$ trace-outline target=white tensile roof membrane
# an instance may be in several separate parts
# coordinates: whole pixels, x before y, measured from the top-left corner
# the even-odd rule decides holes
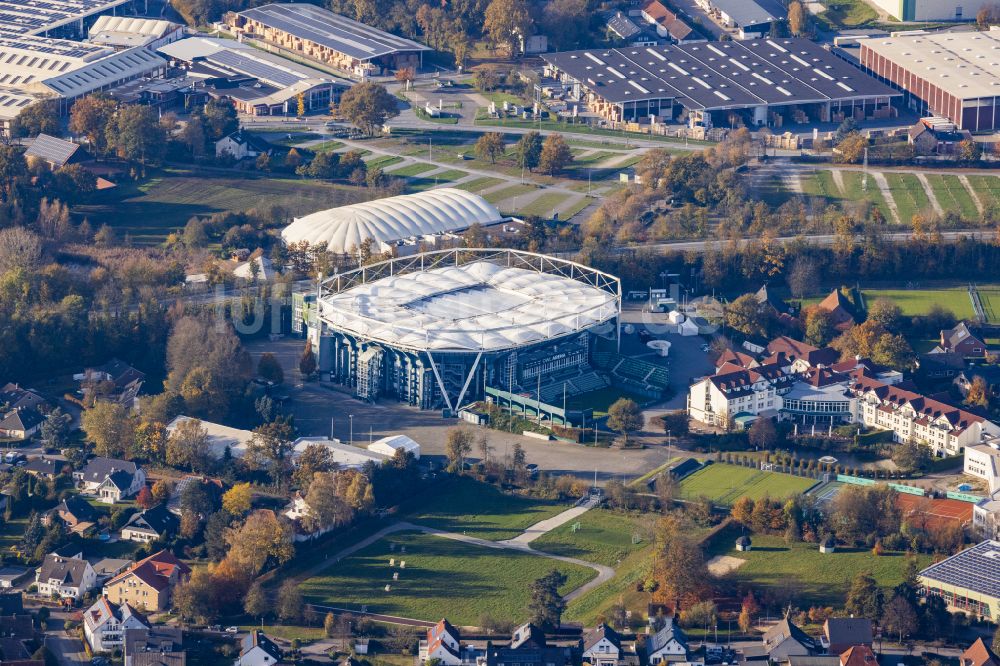
[[[321,298],[319,315],[331,327],[354,336],[405,349],[455,351],[500,350],[535,343],[592,327],[618,316],[617,296],[595,286],[567,277],[520,268],[507,268],[484,260],[473,263],[387,277]]]
[[[404,239],[466,229],[474,223],[485,225],[497,223],[505,219],[494,206],[477,195],[453,188],[441,188],[414,194],[397,196],[320,211],[294,220],[281,234],[284,241],[289,244],[307,241],[311,246],[326,242],[328,251],[336,253],[344,253],[360,246],[366,239],[371,238],[378,243],[392,243]]]

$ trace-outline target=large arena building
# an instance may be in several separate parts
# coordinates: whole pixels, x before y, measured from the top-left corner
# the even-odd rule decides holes
[[[324,280],[316,297],[316,310],[308,332],[318,353],[320,372],[328,372],[333,380],[352,387],[359,399],[372,400],[385,396],[424,409],[442,409],[453,415],[463,406],[487,396],[532,396],[550,404],[568,393],[584,393],[607,385],[591,366],[595,343],[600,339],[613,349],[621,303],[620,281],[616,277],[567,260],[518,250],[461,248],[428,252],[369,265]]]

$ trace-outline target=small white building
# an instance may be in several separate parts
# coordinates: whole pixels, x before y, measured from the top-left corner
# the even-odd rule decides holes
[[[669,618],[663,628],[648,638],[646,647],[649,665],[655,666],[662,663],[676,661],[685,661],[688,650],[688,644],[684,632]]]
[[[206,432],[208,437],[210,452],[215,458],[222,458],[228,446],[232,457],[242,457],[246,452],[247,446],[253,435],[252,431],[235,428],[207,421],[200,421],[201,426]],[[168,436],[172,434],[179,424],[185,421],[196,420],[191,417],[180,415],[173,419],[166,427]]]
[[[270,154],[271,148],[267,143],[253,135],[241,129],[216,141],[215,148],[216,158],[228,154],[237,160],[249,158],[254,159],[263,154]]]
[[[255,629],[242,639],[240,653],[233,666],[272,666],[281,661],[282,655],[280,648],[261,631]]]
[[[262,282],[272,281],[276,275],[271,260],[262,256],[258,256],[240,264],[233,269],[232,274],[237,278],[245,280],[255,280]],[[256,264],[256,269],[252,267]],[[256,276],[253,274],[256,270]]]
[[[380,466],[389,458],[377,452],[344,443],[336,439],[332,440],[324,437],[300,437],[294,441],[291,455],[296,461],[309,445],[320,445],[325,447],[330,451],[332,459],[338,469],[361,469],[370,462]]]
[[[621,638],[617,632],[606,624],[602,623],[585,635],[582,655],[584,661],[592,666],[617,666],[622,657]]]
[[[86,640],[94,652],[110,652],[121,647],[123,643],[124,632],[129,629],[149,629],[149,622],[141,615],[127,604],[116,605],[110,602],[106,596],[103,596],[84,612],[84,632]]]
[[[420,460],[420,444],[406,435],[400,434],[379,439],[368,446],[369,451],[391,458],[401,449],[413,454],[414,458]]]

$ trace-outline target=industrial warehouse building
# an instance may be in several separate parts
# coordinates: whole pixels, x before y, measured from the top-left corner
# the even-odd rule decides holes
[[[88,41],[95,44],[106,46],[119,50],[140,46],[154,50],[158,47],[183,38],[185,34],[184,29],[181,25],[164,20],[157,19],[103,15],[99,17],[90,28]]]
[[[212,97],[230,99],[240,113],[258,116],[296,114],[300,94],[306,110],[326,110],[332,101],[339,99],[339,93],[348,86],[348,82],[303,65],[231,40],[202,37],[191,37],[162,46],[158,51],[174,64],[184,68],[188,82],[199,84]]]
[[[906,104],[917,113],[948,118],[960,129],[975,131],[995,130],[1000,127],[1000,32],[992,30],[985,32],[942,33],[860,40],[860,63],[865,69],[903,93]]]
[[[966,0],[868,0],[872,5],[898,20],[924,22],[975,20],[978,12],[982,7],[995,4],[990,0],[978,0],[970,3]]]
[[[838,122],[851,116],[857,120],[892,117],[895,112],[890,102],[900,94],[815,43],[804,39],[767,39],[565,52],[541,55],[546,64],[545,74],[562,80],[570,100],[584,101],[591,110],[608,120],[635,122],[686,122],[692,127],[729,126],[735,113],[748,126],[780,126],[787,123]]]
[[[86,28],[97,16],[113,12],[120,13],[135,13],[136,6],[132,0],[0,0],[0,30],[13,34],[59,37],[84,37],[87,32]]]
[[[512,408],[535,409],[557,422],[579,423],[572,411],[554,405],[565,404],[565,396],[607,387],[606,380],[590,366],[597,338],[616,339],[621,300],[620,281],[613,276],[567,260],[517,250],[460,248],[391,259],[334,276],[322,282],[316,315],[308,328],[321,372],[351,388],[359,399],[374,401],[382,396],[425,409],[441,409],[455,415],[462,407],[488,396]]]
[[[413,254],[421,246],[434,247],[441,238],[451,237],[475,224],[485,227],[503,222],[506,218],[489,202],[475,194],[454,188],[439,188],[424,192],[385,198],[317,212],[294,220],[281,234],[285,244],[306,242],[310,247],[323,244],[328,251],[341,254],[357,251],[364,242],[370,239],[374,244],[373,250],[380,253],[389,252],[399,255]]]
[[[357,78],[381,75],[387,70],[421,66],[423,52],[432,49],[414,41],[396,36],[310,4],[289,3],[285,4],[271,4],[241,12],[226,14],[226,23],[238,37],[254,40],[262,46],[276,51],[303,57]]]
[[[137,47],[119,51],[92,44],[27,35],[13,36],[0,32],[0,133],[8,131],[11,123],[24,107],[40,99],[56,99],[65,114],[76,99],[92,93],[109,91],[137,78],[163,75],[167,64],[163,58],[141,47]]]

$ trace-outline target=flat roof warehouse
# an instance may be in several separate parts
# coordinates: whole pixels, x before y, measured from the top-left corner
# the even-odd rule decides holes
[[[125,4],[129,0],[0,0],[0,30],[11,33],[34,35],[44,33],[93,15],[105,12],[115,7]]]
[[[600,97],[613,103],[671,99],[689,109],[718,110],[767,105],[786,105],[879,97],[899,96],[897,92],[810,41],[801,39],[768,39],[612,49],[603,51],[585,50],[541,55],[545,61]]]
[[[359,60],[366,60],[398,52],[427,51],[432,49],[421,44],[383,31],[308,4],[291,3],[287,4],[273,4],[240,12],[239,15],[274,29],[280,30],[304,40],[310,41]]]

